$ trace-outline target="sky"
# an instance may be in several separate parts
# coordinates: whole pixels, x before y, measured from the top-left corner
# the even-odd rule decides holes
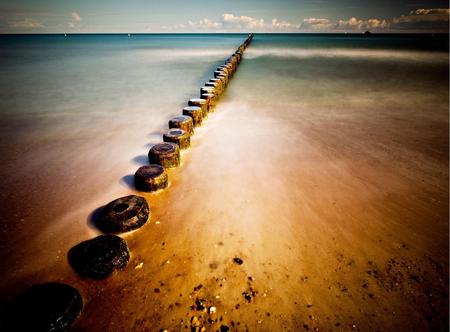
[[[380,0],[365,1],[357,0],[271,0],[158,0],[16,0],[12,1],[0,0],[0,33],[106,33],[110,32],[141,33],[168,32],[362,32],[368,30],[374,32],[448,32],[449,12],[449,1],[435,0],[400,0],[396,1]]]

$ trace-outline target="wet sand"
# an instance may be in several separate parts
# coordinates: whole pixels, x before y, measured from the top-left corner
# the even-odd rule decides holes
[[[206,321],[207,331],[215,331],[223,325],[237,331],[324,330],[396,331],[448,329],[448,109],[429,103],[430,112],[416,111],[411,104],[426,101],[426,95],[403,105],[394,104],[392,109],[380,109],[375,102],[364,103],[360,111],[353,107],[359,100],[345,100],[333,106],[301,104],[278,98],[276,86],[272,97],[257,102],[258,86],[249,85],[245,78],[245,61],[216,109],[192,139],[192,148],[182,154],[182,167],[169,171],[170,186],[167,191],[146,195],[152,210],[151,220],[140,230],[123,235],[133,254],[128,267],[105,281],[93,281],[77,277],[67,263],[66,253],[75,244],[98,233],[91,221],[97,209],[114,198],[134,192],[129,183],[136,166],[146,162],[145,154],[151,144],[158,141],[165,126],[145,137],[138,119],[127,128],[96,136],[93,124],[87,125],[90,134],[78,143],[69,142],[80,154],[80,163],[49,164],[40,159],[42,174],[24,174],[19,184],[8,183],[20,199],[3,198],[14,203],[1,208],[17,218],[8,217],[3,230],[4,237],[13,234],[3,245],[1,291],[2,305],[29,285],[50,280],[61,280],[79,289],[85,301],[84,310],[73,331],[183,331],[190,328],[194,316]],[[200,305],[218,308],[214,317],[197,309]],[[106,168],[101,157],[112,154],[118,158]],[[124,140],[128,143],[114,152],[102,150]],[[49,174],[61,185],[45,190]],[[110,128],[120,124],[123,119],[113,119]],[[21,174],[16,163],[10,161],[9,165]],[[244,261],[240,266],[233,261],[236,256]],[[97,148],[89,146],[95,137]],[[22,162],[38,162],[32,157]]]

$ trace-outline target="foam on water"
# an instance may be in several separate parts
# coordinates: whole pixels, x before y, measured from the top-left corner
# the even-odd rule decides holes
[[[334,48],[316,48],[312,49],[296,48],[260,48],[253,47],[255,48],[249,48],[245,55],[247,58],[251,59],[261,57],[278,57],[304,59],[309,58],[315,58],[319,57],[326,58],[350,58],[376,60],[378,59],[383,60],[430,62],[436,62],[443,63],[448,62],[448,53],[440,52],[413,51],[403,50],[362,49]]]

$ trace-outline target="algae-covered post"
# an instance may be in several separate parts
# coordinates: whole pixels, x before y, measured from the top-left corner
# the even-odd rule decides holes
[[[171,119],[168,124],[169,124],[169,128],[178,128],[182,129],[187,132],[191,135],[194,134],[194,126],[193,119],[189,116],[184,115],[180,115]]]
[[[134,177],[136,189],[141,191],[148,192],[156,191],[162,189],[166,188],[168,184],[168,175],[165,169],[161,165],[155,164],[141,166],[136,172]]]
[[[157,144],[150,149],[149,154],[149,163],[159,164],[165,168],[173,168],[179,166],[180,162],[180,153],[178,144],[164,142],[166,143],[161,143]]]
[[[191,117],[193,121],[195,127],[200,126],[202,123],[203,115],[202,108],[197,106],[190,106],[183,108],[183,115],[185,115]]]
[[[207,102],[205,99],[197,98],[193,98],[188,101],[188,105],[191,106],[197,106],[201,108],[202,112],[202,116],[203,118],[206,117],[208,111],[207,106]]]
[[[169,142],[174,143],[178,145],[180,149],[185,149],[189,148],[190,144],[190,134],[182,129],[174,128],[176,129],[169,129],[163,136],[164,143],[165,142]]]
[[[201,96],[201,98],[207,100],[208,104],[208,110],[209,112],[213,112],[215,111],[216,101],[217,96],[213,95],[215,94],[207,93],[202,93]]]

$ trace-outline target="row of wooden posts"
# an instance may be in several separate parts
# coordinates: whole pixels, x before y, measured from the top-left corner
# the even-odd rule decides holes
[[[134,175],[136,190],[150,192],[165,189],[168,184],[168,175],[165,169],[180,166],[180,149],[187,149],[190,145],[190,138],[194,133],[196,127],[200,126],[210,112],[214,112],[216,104],[236,71],[242,58],[244,51],[253,39],[252,33],[246,39],[228,59],[214,71],[214,76],[200,88],[200,98],[189,99],[188,106],[183,109],[182,114],[173,118],[169,122],[169,129],[163,136],[163,142],[155,145],[149,151],[149,165],[140,167]],[[130,258],[130,252],[126,241],[115,234],[136,229],[142,226],[148,221],[150,214],[150,208],[145,198],[137,195],[130,195],[113,200],[102,209],[100,218],[94,222],[104,234],[83,242],[73,247],[68,254],[68,259],[71,266],[80,276],[95,279],[104,279],[108,277],[116,270],[125,268]],[[65,331],[69,329],[81,313],[83,305],[82,297],[76,289],[66,284],[55,282],[48,282],[41,284],[36,284],[17,297],[11,304],[6,315],[5,329],[12,331]]]

